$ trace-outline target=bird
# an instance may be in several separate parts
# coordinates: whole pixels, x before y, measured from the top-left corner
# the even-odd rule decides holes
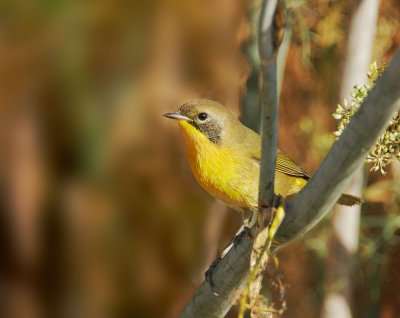
[[[228,108],[218,102],[206,99],[195,99],[182,104],[177,111],[164,114],[165,117],[176,120],[180,127],[186,143],[188,162],[192,172],[200,185],[212,196],[237,211],[250,211],[254,213],[248,223],[251,228],[256,222],[256,214],[258,210],[258,200],[261,148],[261,136],[241,123]],[[276,161],[274,187],[275,194],[284,197],[296,194],[306,185],[311,176],[286,154],[278,148]],[[363,203],[360,198],[347,194],[342,194],[337,203],[349,206]]]

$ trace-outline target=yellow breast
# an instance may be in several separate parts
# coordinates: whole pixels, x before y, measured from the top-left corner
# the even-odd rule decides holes
[[[192,172],[201,186],[213,196],[228,205],[236,209],[257,207],[258,203],[259,163],[247,154],[228,147],[214,144],[194,127],[185,121],[178,121],[184,133],[187,146],[188,159]],[[307,182],[303,179],[290,177],[277,171],[275,181],[275,192],[284,196],[298,192]]]

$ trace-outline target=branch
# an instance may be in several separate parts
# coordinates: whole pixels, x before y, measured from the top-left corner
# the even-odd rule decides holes
[[[278,104],[277,81],[277,68],[276,55],[281,39],[278,38],[278,32],[282,28],[275,28],[274,22],[279,21],[280,14],[275,14],[277,6],[277,0],[263,0],[259,23],[259,52],[261,67],[262,82],[261,99],[261,110],[262,114],[261,129],[262,145],[259,184],[259,205],[265,207],[272,206],[274,194],[274,186],[277,146],[278,142]]]
[[[303,189],[286,208],[286,216],[280,227],[276,236],[276,240],[282,243],[286,243],[296,237],[304,234],[319,222],[329,211],[335,203],[347,185],[353,173],[363,162],[367,154],[382,132],[395,111],[399,110],[400,106],[400,50],[399,50],[382,76],[377,82],[375,87],[367,97],[360,108],[342,134],[340,138],[333,146],[318,170]]]
[[[258,227],[260,232],[256,234],[253,246],[254,252],[251,257],[251,270],[245,286],[240,297],[240,304],[238,317],[244,317],[246,309],[251,309],[251,316],[256,315],[254,307],[259,305],[260,299],[258,296],[262,287],[263,273],[266,267],[269,257],[269,252],[273,237],[282,220],[275,224],[275,229],[270,222],[273,222],[272,216],[277,215],[276,209],[272,208],[274,204],[275,193],[274,189],[275,171],[277,157],[278,135],[278,99],[277,76],[277,53],[283,37],[284,27],[283,8],[277,4],[278,0],[263,0],[259,23],[258,35],[259,43],[259,49],[261,76],[261,141],[262,139],[259,186],[258,211],[253,211],[253,215],[258,212]],[[284,212],[280,213],[283,219]],[[285,210],[281,207],[280,212]],[[266,224],[262,220],[267,220]]]

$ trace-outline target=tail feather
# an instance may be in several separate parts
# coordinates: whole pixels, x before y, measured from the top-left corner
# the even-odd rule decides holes
[[[337,203],[343,205],[348,206],[359,205],[365,202],[360,198],[347,194],[342,194],[340,198],[338,199]]]

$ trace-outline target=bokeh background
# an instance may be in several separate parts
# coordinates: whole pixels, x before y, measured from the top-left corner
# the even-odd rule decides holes
[[[13,0],[0,3],[0,317],[175,317],[201,281],[208,265],[225,246],[241,224],[242,218],[216,202],[199,187],[191,174],[185,159],[184,145],[177,125],[161,116],[164,112],[176,110],[184,101],[199,97],[219,100],[256,127],[258,108],[258,70],[255,28],[260,3],[248,0],[126,1],[65,1]],[[351,10],[350,1],[288,1],[292,32],[283,79],[280,109],[280,147],[312,174],[334,140],[333,132],[337,124],[331,116],[338,102],[345,39]],[[354,269],[354,310],[357,317],[399,317],[400,313],[399,168],[394,166],[385,177],[375,173],[370,173],[364,194],[367,204],[363,205],[359,246]],[[330,225],[328,218],[305,237],[290,244],[279,252],[280,265],[288,287],[286,317],[319,317],[322,307]],[[396,0],[381,0],[373,57],[379,61],[389,61],[400,44],[400,3]]]

